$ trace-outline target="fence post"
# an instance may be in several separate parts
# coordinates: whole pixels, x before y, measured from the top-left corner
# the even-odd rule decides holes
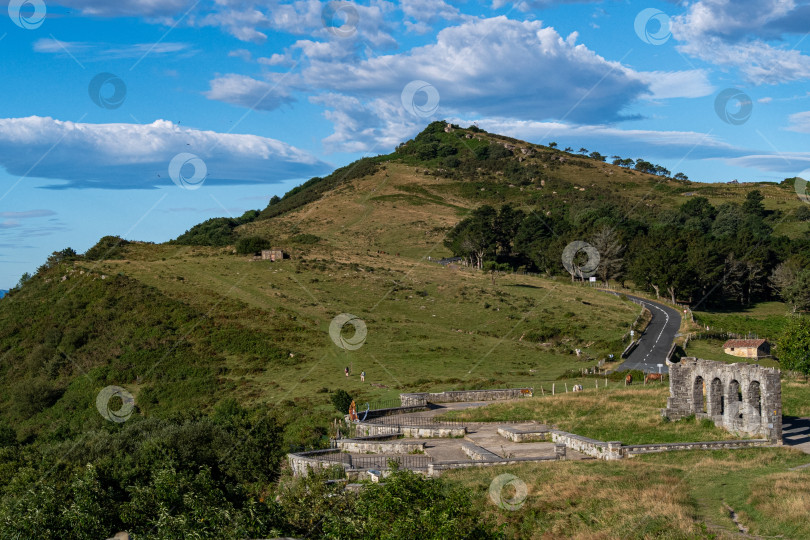
[[[567,383],[565,383],[565,390],[567,394],[568,392]]]
[[[552,386],[552,395],[555,395],[555,383],[553,383]]]

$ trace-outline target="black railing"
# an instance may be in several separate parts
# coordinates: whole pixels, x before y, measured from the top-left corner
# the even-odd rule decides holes
[[[371,411],[396,408],[402,407],[400,399],[391,399],[389,400],[383,400],[371,402],[368,403],[369,409]],[[366,404],[361,404],[363,405],[358,405],[358,408],[364,411],[366,408]]]
[[[384,416],[371,419],[365,423],[372,424],[400,427],[404,426],[409,427],[444,428],[449,428],[462,427],[465,425],[462,421],[441,419],[433,417],[421,416],[413,416],[397,415],[395,416]]]
[[[381,470],[390,468],[391,462],[397,463],[400,468],[413,470],[414,469],[426,469],[433,459],[426,455],[407,455],[385,456],[361,456],[347,455],[349,458],[349,466],[353,469],[377,469]]]

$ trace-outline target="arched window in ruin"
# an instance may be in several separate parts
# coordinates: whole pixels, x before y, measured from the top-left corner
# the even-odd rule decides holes
[[[692,413],[701,413],[705,412],[704,391],[704,381],[701,376],[697,376],[694,381],[692,392]]]
[[[731,412],[733,415],[735,410],[737,411],[736,418],[742,418],[742,408],[740,407],[742,400],[742,394],[739,382],[736,380],[732,380],[729,385],[729,389],[728,393],[729,401],[734,402],[734,403],[729,405],[734,407]]]
[[[722,381],[718,378],[714,378],[709,386],[707,398],[708,404],[708,414],[711,416],[715,416],[722,415],[724,411],[724,401]]]
[[[751,411],[761,416],[762,411],[761,388],[759,381],[753,381],[748,385],[747,398],[747,403],[749,406]]]

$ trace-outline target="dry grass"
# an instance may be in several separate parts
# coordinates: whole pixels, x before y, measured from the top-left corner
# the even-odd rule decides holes
[[[548,464],[536,464],[513,467],[472,469],[447,472],[445,477],[470,485],[480,496],[482,511],[493,516],[504,526],[508,538],[567,538],[590,539],[639,538],[701,538],[704,532],[690,498],[688,486],[678,481],[680,472],[676,471],[663,473],[654,466],[642,463],[616,463],[607,468],[603,462],[567,462]],[[503,509],[495,505],[487,495],[490,484],[498,474],[512,473],[527,485],[528,495],[522,507],[514,511]]]

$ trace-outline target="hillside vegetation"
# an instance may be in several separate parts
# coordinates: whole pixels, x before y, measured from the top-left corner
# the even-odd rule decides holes
[[[163,245],[106,237],[82,256],[69,248],[53,254],[33,276],[26,275],[0,304],[0,537],[97,538],[127,527],[144,537],[173,538],[185,534],[219,538],[310,534],[309,513],[279,496],[280,457],[288,449],[326,445],[337,412],[329,401],[340,388],[362,403],[395,398],[400,392],[524,386],[545,387],[562,378],[574,385],[578,371],[624,349],[639,306],[571,279],[561,261],[563,248],[574,239],[591,242],[603,252],[602,280],[700,305],[705,320],[747,331],[742,314],[767,301],[768,317],[752,324],[772,330],[784,314],[805,309],[808,217],[791,184],[700,184],[643,160],[614,156],[608,164],[598,152],[575,153],[437,122],[389,155],[363,159],[322,178],[315,178],[239,218],[210,218]],[[470,492],[441,488],[443,512],[468,528],[457,535],[498,536],[490,523],[468,513]],[[352,517],[384,502],[386,515],[402,516],[401,532],[426,527],[445,538],[441,523],[398,512],[392,492],[382,491],[370,498],[346,501]],[[132,417],[120,424],[107,421],[96,407],[100,390],[120,386],[133,396]],[[359,348],[345,351],[330,336],[330,322],[343,312],[361,319],[368,332]],[[405,475],[400,486],[428,507],[439,489]],[[291,256],[279,263],[252,259],[254,251],[279,247]],[[357,526],[335,514],[322,524],[337,531]],[[435,261],[455,254],[471,265],[441,265]],[[680,531],[687,537],[701,528],[691,523]],[[344,537],[364,537],[358,528]]]

